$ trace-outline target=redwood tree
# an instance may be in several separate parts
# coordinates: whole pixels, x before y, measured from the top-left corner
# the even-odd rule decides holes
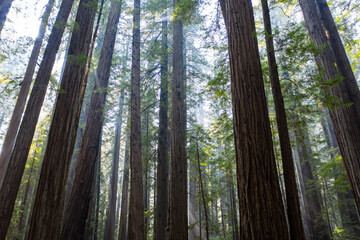
[[[168,215],[168,181],[169,177],[168,172],[168,151],[169,147],[168,140],[168,29],[167,14],[164,15],[165,20],[162,21],[162,43],[161,72],[160,95],[159,125],[158,146],[157,182],[155,215],[154,226],[154,239],[157,240],[165,239],[166,230]],[[165,5],[163,9],[167,10],[167,0],[164,0]]]
[[[74,27],[70,42],[66,64],[61,82],[60,91],[58,95],[51,125],[41,171],[33,209],[31,219],[29,233],[26,239],[59,239],[61,228],[61,222],[63,211],[66,179],[74,146],[79,119],[78,112],[79,105],[81,104],[81,89],[85,72],[87,57],[89,51],[94,21],[96,13],[97,0],[80,0],[76,20],[76,28]]]
[[[131,125],[130,148],[130,165],[131,169],[130,192],[129,219],[128,229],[129,239],[145,239],[144,219],[143,184],[143,171],[142,164],[141,141],[141,133],[140,88],[140,13],[140,0],[134,0],[133,23],[132,55],[131,85]]]
[[[17,134],[20,124],[22,115],[24,110],[30,87],[39,55],[40,53],[41,47],[49,20],[50,14],[54,4],[55,0],[50,0],[47,4],[41,21],[40,28],[33,47],[24,77],[21,86],[16,104],[12,114],[8,129],[5,137],[1,152],[0,159],[0,187],[1,187],[6,170],[7,166],[11,156],[12,150],[14,146]]]
[[[62,36],[64,32],[64,23],[66,23],[73,4],[73,0],[64,0],[61,5],[44,53],[43,59],[40,66],[23,118],[9,163],[8,168],[7,169],[11,171],[6,171],[3,184],[0,191],[0,200],[2,204],[0,206],[0,239],[5,238],[6,232],[9,225],[18,190],[20,186],[23,173],[38,119],[47,88],[51,75],[52,68],[54,64],[56,55],[60,45]]]
[[[175,15],[173,26],[173,68],[172,91],[172,114],[171,137],[171,175],[170,198],[170,239],[174,240],[177,239],[181,240],[188,239],[187,206],[187,167],[185,145],[185,119],[184,96],[184,75],[183,40],[183,23],[180,15]],[[179,0],[174,0],[175,14],[179,14],[180,2]]]
[[[315,59],[318,65],[319,71],[323,76],[324,81],[322,83],[325,94],[330,96],[341,102],[327,102],[329,109],[331,118],[338,143],[350,181],[359,214],[360,212],[360,148],[358,147],[360,143],[360,104],[358,100],[359,90],[358,86],[350,81],[339,66],[340,62],[338,62],[339,56],[335,58],[335,54],[334,48],[329,44],[329,40],[326,35],[318,13],[316,4],[314,0],[299,0],[309,34],[315,45],[322,49],[321,53],[315,55]],[[336,85],[328,86],[327,81],[332,81],[336,79]],[[341,54],[337,52],[336,54]]]
[[[240,214],[240,239],[289,239],[286,221],[276,169],[268,112],[266,101],[258,48],[255,32],[255,26],[252,6],[250,0],[225,0],[224,18],[227,26],[230,67],[234,130],[237,170],[238,190]]]
[[[266,40],[267,56],[269,68],[269,72],[276,114],[276,118],[280,144],[281,154],[283,165],[284,178],[286,194],[287,212],[291,239],[295,240],[296,239],[301,240],[305,238],[302,222],[297,185],[295,173],[295,169],[287,123],[287,120],[284,102],[280,84],[279,75],[276,61],[270,16],[268,3],[267,0],[261,0],[262,6],[264,25],[266,33]]]
[[[86,223],[89,214],[88,213],[92,197],[93,186],[95,179],[96,164],[98,153],[102,126],[104,115],[104,107],[107,93],[104,89],[108,88],[112,59],[121,7],[121,1],[117,0],[113,0],[111,6],[106,29],[104,40],[101,51],[96,77],[94,89],[91,99],[90,108],[80,154],[77,160],[77,166],[75,175],[74,184],[69,201],[69,205],[66,211],[61,236],[62,239],[81,239],[84,235]]]

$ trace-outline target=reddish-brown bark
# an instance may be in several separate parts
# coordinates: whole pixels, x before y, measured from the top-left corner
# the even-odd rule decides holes
[[[227,28],[230,65],[235,145],[237,168],[238,190],[240,213],[240,239],[289,239],[286,221],[276,169],[269,119],[266,101],[258,48],[255,32],[255,26],[252,6],[250,0],[242,0],[236,1],[226,0],[224,17]]]
[[[74,146],[79,119],[78,109],[81,104],[81,89],[85,72],[86,59],[90,48],[91,38],[96,11],[93,7],[89,7],[90,2],[96,4],[98,0],[80,0],[79,6],[76,19],[77,26],[74,30],[70,42],[67,61],[60,87],[60,92],[57,99],[49,134],[48,141],[44,157],[30,224],[29,234],[26,239],[59,239],[61,230],[61,222],[63,211],[66,179]]]
[[[69,15],[73,4],[73,0],[64,0],[60,7],[55,23],[49,38],[39,70],[29,99],[13,150],[8,167],[12,171],[7,171],[5,175],[3,185],[0,191],[0,200],[2,204],[0,206],[0,239],[4,239],[9,225],[18,190],[20,186],[21,180],[25,167],[32,140],[35,130],[39,115],[51,74],[52,68],[54,64],[56,55],[60,45],[62,36],[64,32],[64,28],[58,26],[63,26],[63,23],[67,21]]]

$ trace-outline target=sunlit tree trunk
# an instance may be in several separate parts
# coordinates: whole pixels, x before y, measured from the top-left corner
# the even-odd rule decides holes
[[[129,239],[145,239],[144,222],[143,181],[142,153],[141,152],[141,127],[140,84],[140,40],[140,0],[134,0],[133,23],[132,59],[131,84],[132,84],[131,93],[131,129],[130,152],[130,156],[131,178],[129,214],[129,222],[128,227]]]
[[[23,113],[34,73],[37,62],[40,52],[42,44],[49,21],[50,14],[54,4],[55,0],[49,0],[46,6],[42,19],[38,34],[35,41],[30,57],[27,67],[20,89],[15,107],[13,111],[7,131],[2,148],[0,158],[0,187],[1,187],[11,155],[15,142],[18,130],[20,125],[21,119]]]
[[[15,202],[17,193],[21,183],[21,179],[23,174],[31,144],[42,105],[50,78],[53,65],[54,65],[56,54],[59,48],[64,30],[65,29],[58,26],[66,22],[70,13],[73,4],[73,0],[64,0],[61,5],[55,22],[51,33],[44,54],[27,106],[23,118],[9,163],[8,168],[12,171],[6,171],[4,179],[3,185],[0,191],[0,202],[2,203],[0,206],[0,239],[4,239],[10,222],[11,216]]]
[[[267,0],[261,0],[262,5],[264,25],[266,33],[266,40],[267,56],[269,68],[269,72],[276,113],[276,118],[279,137],[284,176],[287,213],[289,224],[291,240],[301,240],[305,239],[301,216],[298,192],[296,181],[295,170],[288,128],[284,102],[280,84],[279,75],[276,60],[274,46],[271,23],[269,9]]]
[[[0,35],[1,33],[3,28],[7,17],[7,15],[9,11],[12,4],[13,0],[2,0],[0,4]]]
[[[227,28],[230,65],[235,145],[237,168],[238,190],[240,213],[240,239],[289,239],[284,209],[277,175],[268,113],[258,47],[255,32],[255,25],[251,0],[240,0],[236,1],[226,0],[225,5],[224,17]]]
[[[326,35],[323,28],[320,17],[318,13],[316,4],[314,0],[299,0],[303,13],[308,31],[310,36],[317,46],[323,49],[321,53],[316,55],[315,59],[319,68],[319,72],[324,74],[324,90],[326,94],[341,100],[340,104],[331,103],[330,110],[330,114],[339,146],[350,181],[359,214],[360,212],[360,148],[358,147],[360,143],[360,104],[358,100],[359,90],[358,86],[348,79],[342,71],[337,60],[343,54],[336,52],[337,56],[336,58],[334,48],[328,42],[329,40]],[[339,79],[343,73],[344,79],[339,81],[336,85],[329,88],[326,84],[326,80],[333,79]],[[334,37],[334,32],[329,29],[328,32]],[[341,64],[345,64],[343,61]]]
[[[73,188],[64,220],[61,236],[62,239],[78,239],[83,237],[84,232],[88,215],[89,207],[92,197],[92,187],[95,180],[95,173],[99,147],[99,143],[104,116],[104,109],[107,92],[105,91],[108,86],[109,79],[117,29],[120,15],[121,1],[117,0],[113,0],[110,9],[104,40],[101,51],[96,77],[94,89],[91,99],[89,116],[87,122],[80,154],[78,160]]]

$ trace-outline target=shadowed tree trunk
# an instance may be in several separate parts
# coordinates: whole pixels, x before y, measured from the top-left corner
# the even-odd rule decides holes
[[[7,16],[8,13],[12,4],[13,0],[3,0],[0,4],[0,35],[1,33],[1,32],[4,26]]]
[[[125,151],[124,163],[123,178],[122,194],[121,199],[121,211],[120,215],[119,232],[118,239],[121,240],[126,240],[127,238],[128,212],[128,198],[129,178],[129,171],[130,165],[129,167],[130,162],[129,151],[130,131],[127,135]]]
[[[89,115],[87,122],[80,154],[78,160],[77,168],[75,176],[74,185],[69,202],[69,206],[64,217],[64,224],[61,235],[61,239],[81,239],[83,235],[86,224],[86,220],[88,216],[89,207],[92,197],[92,186],[95,179],[95,169],[99,146],[99,142],[101,133],[101,129],[104,117],[104,107],[107,93],[106,88],[107,90],[110,75],[111,65],[115,42],[117,27],[120,15],[121,1],[117,0],[113,0],[111,6],[104,39],[99,61],[99,65],[97,71],[94,89],[91,100]]]
[[[129,221],[128,228],[129,239],[134,239],[138,240],[145,239],[144,222],[143,181],[142,153],[141,152],[141,115],[140,108],[141,110],[140,93],[140,16],[140,0],[134,0],[133,23],[132,59],[131,84],[132,84],[131,93],[131,126],[130,155],[131,177],[129,216]]]
[[[172,118],[171,135],[172,139],[171,146],[171,177],[170,200],[170,228],[169,237],[173,240],[180,239],[178,240],[188,239],[187,208],[187,169],[185,143],[185,125],[184,90],[184,72],[183,49],[183,26],[181,16],[177,16],[174,20],[173,33],[173,69],[172,92]],[[177,7],[178,0],[174,0],[174,6]]]
[[[252,7],[250,0],[229,1],[225,1],[224,17],[228,33],[232,96],[234,123],[234,131],[236,154],[240,215],[240,239],[289,239],[286,221],[276,169],[269,119],[262,76],[257,40],[255,34],[255,26]]]
[[[79,4],[76,20],[77,26],[73,32],[68,52],[68,57],[63,77],[61,80],[60,93],[57,99],[45,153],[31,219],[28,239],[59,239],[61,231],[61,222],[63,211],[66,180],[75,141],[79,118],[78,109],[81,104],[81,89],[85,72],[87,54],[89,51],[96,10],[94,7],[89,7],[89,3],[97,4],[97,0],[81,0]]]
[[[110,183],[109,204],[107,215],[107,218],[105,224],[105,229],[104,240],[110,240],[114,239],[116,221],[115,219],[117,194],[118,176],[119,163],[120,145],[122,125],[122,119],[124,96],[125,93],[123,88],[120,95],[119,111],[116,125],[115,136],[114,156],[113,161],[112,171]]]
[[[21,119],[25,106],[35,69],[40,52],[42,43],[45,35],[46,30],[49,20],[50,14],[54,4],[55,0],[49,0],[46,6],[42,19],[39,31],[34,44],[27,67],[21,86],[18,97],[7,131],[2,148],[0,158],[0,187],[1,187],[11,155],[15,142]]]
[[[167,20],[162,21],[162,49],[161,68],[160,99],[159,122],[158,149],[157,181],[155,214],[154,235],[154,240],[160,240],[165,239],[167,223],[168,199],[168,179],[169,175],[168,164],[168,151],[169,147],[168,140],[168,74],[168,29],[167,14],[163,17]],[[167,10],[167,1],[164,1],[164,9]]]
[[[358,114],[359,114],[360,102],[360,93],[359,88],[350,63],[336,26],[330,10],[326,0],[316,0],[317,5],[319,10],[322,22],[326,30],[326,35],[329,40],[330,45],[335,57],[336,61],[336,65],[339,71],[344,78],[344,82],[348,90],[350,99],[357,105]]]
[[[305,239],[303,226],[302,224],[300,208],[298,192],[296,181],[294,162],[293,160],[286,115],[283,97],[281,89],[278,70],[276,60],[274,46],[271,23],[269,9],[267,0],[261,0],[262,6],[264,23],[266,38],[267,57],[268,61],[270,78],[276,113],[276,118],[280,143],[282,161],[283,165],[286,199],[288,222],[289,220],[290,235],[292,240],[301,240]]]
[[[0,206],[0,239],[4,239],[10,222],[11,216],[23,173],[38,119],[39,115],[51,74],[52,68],[54,64],[56,55],[60,45],[62,36],[64,32],[64,24],[67,20],[73,4],[73,0],[64,0],[61,5],[44,53],[43,59],[40,66],[23,118],[9,163],[8,168],[12,171],[7,171],[4,178],[3,186],[0,191],[0,202],[3,202]]]
[[[360,143],[360,104],[358,100],[359,90],[358,86],[351,81],[344,75],[344,80],[339,79],[343,73],[337,61],[333,51],[329,43],[319,16],[317,10],[316,3],[312,0],[298,0],[302,9],[306,24],[309,34],[316,46],[321,47],[323,51],[315,57],[320,73],[324,73],[324,90],[326,94],[337,99],[341,99],[341,103],[330,103],[330,114],[339,146],[350,181],[359,214],[360,212],[360,148],[358,147]],[[341,80],[334,86],[328,87],[325,80],[337,79]],[[337,52],[338,56],[338,59],[342,54]]]

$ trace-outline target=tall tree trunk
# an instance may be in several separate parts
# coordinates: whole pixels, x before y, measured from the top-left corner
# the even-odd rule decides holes
[[[104,108],[107,92],[103,90],[108,87],[109,79],[118,23],[121,9],[121,1],[117,0],[113,0],[111,6],[104,39],[99,61],[93,94],[91,100],[89,116],[87,122],[80,155],[79,156],[75,178],[68,209],[67,209],[61,236],[62,239],[78,239],[83,236],[90,203],[92,196],[92,185],[95,180],[95,168],[98,154],[99,144],[104,115]]]
[[[133,23],[132,59],[131,84],[132,84],[131,95],[131,129],[130,154],[131,178],[129,216],[129,222],[128,226],[129,238],[138,240],[145,239],[144,233],[144,213],[143,190],[143,177],[141,145],[141,115],[140,108],[141,110],[140,91],[140,37],[140,0],[134,0]]]
[[[149,174],[150,168],[149,163],[150,159],[149,150],[149,112],[147,109],[145,117],[146,125],[146,129],[145,148],[145,158],[144,162],[145,166],[144,173],[145,178],[144,181],[144,212],[148,212],[149,211],[150,201],[150,189],[149,191],[150,186],[149,181],[150,183]],[[149,215],[145,216],[145,239],[147,239],[149,228]]]
[[[35,130],[39,115],[51,74],[52,68],[54,64],[56,55],[60,45],[62,36],[64,32],[64,28],[58,26],[62,26],[67,20],[73,4],[73,0],[64,0],[61,5],[46,47],[44,55],[31,93],[18,134],[7,169],[11,169],[5,173],[3,185],[0,191],[0,202],[3,202],[0,206],[0,239],[4,239],[9,225],[18,190],[19,189],[26,162]]]
[[[170,239],[174,240],[179,239],[188,239],[187,218],[187,168],[185,144],[185,127],[184,94],[184,77],[183,44],[183,26],[181,16],[177,16],[174,20],[173,33],[173,69],[172,92],[172,118],[171,135],[172,139],[171,146],[171,178],[170,201]],[[179,0],[174,0],[174,5],[178,4]]]
[[[38,34],[33,47],[27,67],[21,86],[18,97],[7,131],[2,148],[0,158],[0,187],[1,187],[11,155],[15,142],[21,119],[25,106],[35,69],[40,52],[42,43],[45,35],[46,30],[49,20],[50,14],[54,4],[55,0],[50,0],[47,4],[43,15]]]
[[[117,194],[118,176],[119,163],[120,145],[122,125],[122,121],[123,105],[125,92],[123,87],[120,96],[119,111],[116,125],[115,136],[114,154],[112,171],[110,181],[109,205],[105,225],[105,229],[104,240],[113,240],[114,238],[116,221],[115,219]]]
[[[127,238],[127,234],[128,216],[127,218],[128,212],[128,198],[129,178],[129,167],[130,169],[129,163],[130,165],[129,149],[130,133],[127,134],[124,162],[123,179],[122,193],[121,200],[121,211],[120,215],[119,232],[118,239],[121,240],[126,240]]]
[[[231,213],[231,219],[233,231],[233,240],[239,240],[240,238],[238,226],[238,220],[237,213],[236,202],[234,186],[232,174],[231,172],[230,182],[229,180],[230,188],[230,194],[231,210],[230,215]]]
[[[0,35],[1,33],[1,32],[4,26],[7,16],[8,13],[12,4],[13,0],[3,0],[0,4]]]
[[[326,0],[316,0],[317,5],[319,10],[322,22],[326,30],[326,35],[329,40],[330,44],[336,60],[336,65],[339,71],[344,78],[344,82],[348,90],[350,99],[360,108],[360,93],[359,88],[350,63],[340,36],[336,26],[330,10]]]
[[[96,10],[96,8],[87,6],[91,3],[97,5],[97,0],[81,0],[79,6],[76,19],[77,27],[73,32],[69,48],[67,62],[61,84],[61,91],[57,99],[42,167],[37,191],[30,224],[28,239],[59,239],[61,231],[61,222],[63,211],[66,180],[75,141],[79,118],[78,109],[81,104],[81,89],[85,72],[85,67],[87,55],[89,51]]]
[[[305,144],[306,140],[304,129],[300,128],[296,134],[296,142],[298,150],[299,156],[301,174],[304,187],[303,191],[303,195],[305,198],[307,209],[307,216],[309,223],[310,231],[312,239],[323,240],[331,239],[330,238],[329,230],[325,221],[322,214],[321,206],[322,204],[319,190],[313,175],[312,168],[310,164],[311,152]]]
[[[204,187],[203,184],[201,168],[200,160],[200,156],[198,142],[197,140],[196,147],[197,163],[199,178],[201,194],[203,203],[204,211],[205,215],[206,239],[209,240],[209,225],[208,212],[207,205],[205,197]]]
[[[157,182],[155,215],[154,240],[160,240],[165,239],[167,223],[168,199],[168,179],[169,175],[168,164],[168,151],[169,147],[168,140],[168,24],[167,20],[163,20],[162,23],[162,47],[161,70],[160,96],[159,123],[158,148]],[[167,1],[164,1],[165,5],[163,9],[167,10]],[[167,13],[163,18],[167,19]]]
[[[98,152],[97,160],[97,164],[96,183],[96,201],[95,216],[93,236],[93,240],[97,240],[98,236],[99,215],[100,201],[100,196],[101,178],[101,150],[102,138],[102,134],[101,132],[100,139],[100,148]]]
[[[252,6],[250,0],[226,1],[224,17],[228,33],[232,96],[234,123],[234,132],[237,168],[238,190],[240,213],[240,239],[289,239],[286,221],[276,169],[268,112],[266,101],[258,48],[255,32],[255,26]]]
[[[358,147],[360,143],[360,104],[358,101],[359,88],[353,84],[349,85],[345,75],[345,79],[338,82],[337,85],[330,88],[324,82],[324,89],[325,93],[337,99],[341,99],[341,105],[335,103],[330,109],[330,113],[339,146],[350,181],[359,213],[360,213],[360,148]],[[324,80],[335,79],[339,79],[342,72],[340,67],[337,67],[338,64],[335,57],[323,28],[317,9],[316,3],[312,0],[299,0],[303,13],[308,31],[310,36],[317,46],[323,49],[322,53],[316,55],[315,58],[320,72],[324,72]]]
[[[278,70],[276,60],[274,46],[271,23],[269,9],[267,0],[261,0],[262,6],[266,40],[267,56],[269,68],[269,72],[276,113],[276,118],[280,143],[282,161],[283,165],[286,199],[287,213],[289,224],[291,240],[301,240],[305,239],[303,226],[302,224],[300,208],[298,192],[296,181],[294,162],[293,160],[286,115],[283,97],[281,89]]]

